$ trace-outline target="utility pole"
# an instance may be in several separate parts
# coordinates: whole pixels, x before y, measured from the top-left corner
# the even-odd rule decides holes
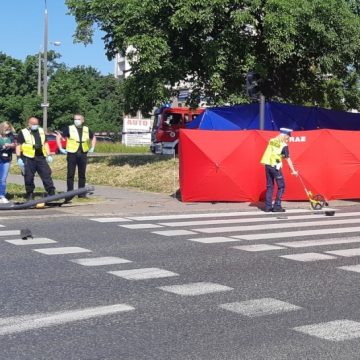
[[[45,133],[47,132],[48,112],[48,90],[47,67],[47,63],[48,41],[48,17],[47,4],[46,0],[45,1],[44,24],[44,29],[43,60],[43,102],[41,105],[43,108],[43,128]]]
[[[42,83],[41,78],[41,69],[42,63],[41,65],[42,59],[41,47],[40,45],[38,56],[38,79],[37,92],[38,96],[41,96],[41,87]]]

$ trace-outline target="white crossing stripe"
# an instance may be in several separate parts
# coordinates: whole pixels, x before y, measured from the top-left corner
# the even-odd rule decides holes
[[[231,248],[252,252],[269,251],[273,250],[286,249],[283,247],[274,245],[264,244],[256,244],[252,245],[236,246],[235,246]]]
[[[285,238],[289,237],[291,238],[296,237],[309,236],[333,234],[338,234],[351,233],[360,232],[360,227],[347,227],[343,228],[336,228],[318,229],[310,230],[296,231],[269,233],[265,233],[246,235],[242,235],[232,236],[232,237],[244,240],[260,240],[281,238]]]
[[[186,230],[165,230],[163,231],[158,231],[152,232],[152,233],[164,236],[176,236],[187,235],[191,235],[196,234],[195,232]]]
[[[187,240],[196,242],[209,244],[213,243],[217,243],[232,242],[240,241],[239,239],[235,239],[228,237],[207,237],[205,238],[193,238],[187,239]]]
[[[198,282],[196,283],[191,283],[178,285],[164,286],[158,288],[161,290],[179,295],[186,296],[195,296],[213,293],[233,290],[233,288],[226,286],[214,283],[206,282]]]
[[[311,240],[297,241],[283,242],[277,243],[277,245],[284,246],[292,248],[296,248],[311,247],[327,245],[342,244],[355,243],[360,242],[360,237],[351,237],[349,238],[333,238],[327,239]]]
[[[31,315],[4,318],[0,318],[0,335],[7,335],[31,330],[44,328],[78,321],[88,319],[124,312],[135,310],[135,308],[126,304],[116,304],[105,306],[93,307],[76,310],[58,312],[48,313],[42,313]]]
[[[293,215],[288,217],[285,215],[280,215],[287,217],[284,219],[279,219],[279,214],[280,213],[273,213],[265,217],[259,218],[237,218],[233,219],[205,220],[186,221],[170,222],[163,222],[158,224],[169,227],[190,226],[215,225],[223,224],[250,223],[260,223],[264,222],[273,221],[273,220],[278,222],[283,221],[287,222],[291,220],[298,220],[319,219],[320,217],[325,218],[323,213],[312,215],[313,214],[301,215]],[[349,212],[347,213],[340,213],[337,218],[360,216],[360,212]]]
[[[116,271],[110,271],[107,273],[120,277],[124,278],[128,280],[140,280],[160,278],[178,276],[180,275],[170,271],[169,271],[157,268],[143,268],[139,269],[124,270]]]
[[[54,248],[50,248],[36,249],[32,250],[46,255],[60,255],[65,254],[80,253],[84,253],[91,252],[93,251],[84,248],[78,247],[58,247]]]
[[[20,235],[20,230],[7,230],[5,231],[0,231],[0,236],[7,236],[16,235]]]
[[[279,222],[275,224],[251,225],[234,226],[222,227],[200,228],[192,229],[191,230],[202,233],[222,233],[226,232],[247,231],[267,230],[274,229],[298,228],[302,227],[327,226],[339,225],[352,224],[360,224],[360,218],[356,219],[325,220],[329,218],[325,218],[319,221],[297,222]]]
[[[353,248],[351,249],[338,250],[328,251],[324,252],[330,254],[331,254],[339,256],[347,257],[351,257],[360,256],[360,248]]]
[[[148,224],[145,223],[141,224],[133,224],[123,225],[119,225],[117,226],[122,227],[130,229],[145,229],[158,228],[162,228],[162,226],[161,225],[153,224]]]
[[[311,253],[292,254],[288,255],[284,255],[280,256],[280,257],[292,260],[304,262],[309,262],[313,261],[326,260],[336,259],[336,257],[319,253],[313,253],[309,252]]]
[[[360,323],[350,320],[344,319],[342,320],[338,320],[316,324],[301,326],[293,328],[293,330],[312,336],[326,340],[333,341],[342,341],[360,338]]]
[[[245,211],[243,212],[231,212],[223,213],[225,212],[215,213],[199,213],[185,214],[163,215],[144,216],[130,217],[126,217],[129,219],[139,221],[150,221],[173,220],[187,219],[206,218],[226,217],[243,216],[274,216],[274,213],[266,213],[262,211]],[[315,211],[303,209],[290,209],[285,213],[314,213]]]
[[[56,241],[51,239],[45,238],[30,238],[26,240],[20,239],[10,240],[6,240],[4,241],[14,245],[34,245],[43,244],[56,243]]]
[[[360,273],[360,264],[356,265],[354,265],[344,266],[338,267],[338,269],[349,271],[356,272]]]
[[[246,301],[223,304],[219,305],[220,308],[237,313],[250,317],[257,317],[275,314],[292,311],[301,310],[302,308],[296,305],[271,298],[263,298],[261,299],[255,299]]]
[[[130,222],[131,220],[126,218],[118,217],[107,217],[109,218],[104,217],[102,218],[92,218],[89,220],[104,223],[121,222]]]
[[[131,263],[132,261],[125,259],[117,257],[96,257],[94,258],[89,258],[73,259],[69,260],[69,261],[85,266],[94,266],[113,265],[118,264]]]

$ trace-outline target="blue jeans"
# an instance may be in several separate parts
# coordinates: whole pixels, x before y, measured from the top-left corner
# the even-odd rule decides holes
[[[7,177],[9,172],[10,166],[10,162],[1,162],[0,160],[0,197],[4,197],[6,194],[6,185]]]
[[[277,185],[277,192],[274,205],[276,207],[281,207],[281,199],[285,190],[285,184],[283,175],[281,169],[276,171],[276,168],[265,164],[266,180],[266,190],[265,207],[268,209],[272,208],[272,200],[274,189],[274,181]]]

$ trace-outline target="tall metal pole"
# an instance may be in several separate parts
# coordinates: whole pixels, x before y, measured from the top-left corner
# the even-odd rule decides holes
[[[48,41],[48,16],[47,5],[46,0],[45,1],[44,26],[44,42],[43,47],[44,51],[43,60],[43,105],[42,103],[43,111],[43,128],[46,134],[47,130],[48,110],[49,103],[48,105],[48,89],[47,68],[47,63]]]
[[[37,92],[38,96],[41,96],[41,66],[42,56],[41,47],[40,47],[38,55],[38,79]]]
[[[261,94],[260,93],[259,110],[259,128],[260,130],[264,130],[265,124],[265,96]]]

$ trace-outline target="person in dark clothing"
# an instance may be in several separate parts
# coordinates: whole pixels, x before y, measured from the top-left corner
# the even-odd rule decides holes
[[[17,163],[21,169],[24,176],[27,201],[33,199],[33,192],[35,188],[34,179],[36,171],[38,173],[43,183],[45,189],[48,195],[55,195],[55,187],[51,175],[51,171],[49,163],[52,163],[53,159],[50,153],[49,145],[47,144],[44,130],[39,125],[39,120],[32,116],[28,121],[28,127],[20,131],[17,138],[16,154],[17,156]]]
[[[74,189],[74,179],[77,166],[78,170],[78,188],[84,188],[86,185],[86,176],[87,154],[94,152],[96,141],[96,137],[92,131],[88,127],[84,125],[84,117],[80,114],[74,114],[74,124],[71,125],[63,129],[62,133],[57,135],[57,143],[59,150],[62,154],[67,154],[67,191],[70,191]],[[62,149],[61,140],[63,138],[67,138],[66,149]],[[87,195],[79,195],[78,197],[85,197]],[[67,199],[69,202],[71,199]]]
[[[296,171],[290,158],[288,146],[287,144],[291,135],[292,129],[284,128],[280,128],[280,133],[277,137],[270,139],[270,140],[260,162],[265,166],[266,182],[265,212],[285,212],[281,205],[282,196],[285,190],[285,183],[282,171],[282,160],[286,159],[292,175],[298,176],[298,172]],[[274,204],[272,204],[272,200],[274,189],[274,181],[277,185],[277,192]]]
[[[16,144],[15,145],[14,132],[15,132],[13,126],[7,121],[5,121],[0,124],[0,203],[10,203],[6,197],[6,186],[7,178],[9,171],[11,163],[12,157]]]

